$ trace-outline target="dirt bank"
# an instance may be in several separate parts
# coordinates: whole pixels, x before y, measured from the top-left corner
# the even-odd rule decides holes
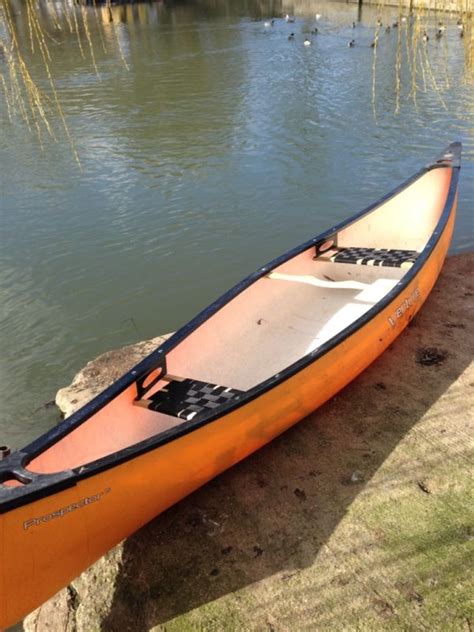
[[[474,301],[474,253],[448,258],[442,276],[424,307],[391,349],[329,403],[275,441],[166,512],[108,554],[59,595],[25,620],[25,630],[69,632],[140,631],[303,630],[471,630],[474,622],[469,592],[472,585],[473,490],[471,481],[474,371],[472,321]],[[58,403],[68,414],[94,392],[143,356],[155,342],[110,353],[89,364],[72,386],[58,392]]]

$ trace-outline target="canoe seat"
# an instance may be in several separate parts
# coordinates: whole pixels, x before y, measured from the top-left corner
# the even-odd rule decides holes
[[[358,247],[343,247],[339,248],[332,248],[317,259],[340,263],[375,266],[408,268],[412,266],[418,257],[419,253],[413,250],[391,249],[381,249]]]
[[[201,413],[209,412],[239,397],[244,391],[187,378],[179,378],[179,380],[174,380],[148,398],[135,401],[137,405],[143,406],[151,410],[186,420],[190,420]]]

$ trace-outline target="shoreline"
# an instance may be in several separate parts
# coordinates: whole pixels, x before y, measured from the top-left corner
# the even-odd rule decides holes
[[[409,625],[439,629],[465,630],[470,623],[468,608],[470,584],[466,552],[473,535],[469,524],[469,438],[473,423],[467,413],[474,383],[471,318],[474,301],[474,252],[447,257],[441,276],[423,308],[398,340],[367,370],[330,401],[273,442],[174,506],[110,552],[59,594],[25,619],[24,630],[77,632],[104,629],[177,631],[234,629],[283,631],[290,626],[319,630],[336,629],[342,620],[348,629],[400,629]],[[156,347],[164,337],[157,338],[103,354],[78,373],[70,386],[59,390],[55,402],[67,416]]]

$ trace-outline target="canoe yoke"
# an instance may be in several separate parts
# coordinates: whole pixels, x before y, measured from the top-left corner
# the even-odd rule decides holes
[[[137,399],[135,404],[157,412],[187,420],[194,419],[197,415],[201,417],[219,407],[239,398],[244,391],[187,378],[182,378],[168,375],[160,378],[170,383],[147,398]]]
[[[322,251],[316,245],[316,259],[327,262],[351,264],[385,267],[410,268],[415,262],[420,253],[413,250],[391,249],[381,249],[358,247],[339,247],[332,245]]]

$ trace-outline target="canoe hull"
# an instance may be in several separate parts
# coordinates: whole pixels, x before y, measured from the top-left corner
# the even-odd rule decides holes
[[[255,451],[326,402],[373,362],[400,334],[425,301],[438,277],[448,250],[454,226],[456,203],[455,199],[443,231],[426,262],[409,284],[383,310],[328,352],[288,379],[217,421],[203,426],[186,435],[91,477],[80,481],[74,486],[0,515],[0,629],[15,623],[66,585],[111,548],[156,516],[219,474]]]

